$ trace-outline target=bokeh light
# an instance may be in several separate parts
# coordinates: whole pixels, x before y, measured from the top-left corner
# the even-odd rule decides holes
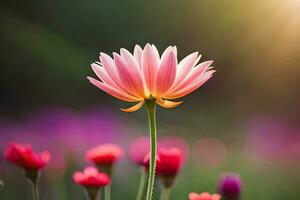
[[[222,143],[219,139],[213,138],[201,138],[196,142],[195,151],[194,155],[196,160],[198,161],[201,166],[209,168],[215,168],[221,165],[224,161],[226,156],[227,150],[227,149],[224,143]]]

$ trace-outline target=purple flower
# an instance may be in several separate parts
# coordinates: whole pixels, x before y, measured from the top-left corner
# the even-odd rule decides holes
[[[225,200],[239,200],[242,189],[242,182],[241,178],[238,174],[232,173],[228,173],[223,175],[222,175],[219,180],[219,192]]]

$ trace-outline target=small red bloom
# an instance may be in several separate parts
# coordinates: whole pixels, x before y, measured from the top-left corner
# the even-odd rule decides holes
[[[6,160],[27,170],[39,170],[45,167],[45,166],[50,160],[50,155],[48,151],[44,151],[41,153],[37,153],[33,151],[31,145],[25,144],[11,143],[8,147],[4,153],[4,157]]]
[[[86,167],[83,172],[75,172],[73,175],[73,179],[75,183],[85,187],[102,187],[108,185],[110,182],[110,177],[105,173],[99,173],[99,171],[94,167]]]
[[[206,192],[200,194],[194,193],[190,193],[189,196],[189,200],[220,200],[221,198],[222,197],[218,194],[210,194]]]
[[[170,136],[165,136],[161,138],[159,138],[158,143],[158,149],[165,148],[179,148],[182,153],[182,164],[183,166],[186,162],[188,158],[189,154],[189,147],[185,140],[184,139],[174,135],[168,135]]]
[[[118,161],[122,155],[122,149],[118,146],[114,144],[104,144],[106,145],[101,145],[93,148],[88,151],[85,158],[93,162],[98,165],[111,165]]]
[[[156,170],[158,175],[161,176],[175,176],[181,168],[182,166],[182,160],[183,156],[181,150],[177,148],[172,148],[166,149],[162,148],[158,150],[159,160],[157,163],[157,167]]]
[[[158,149],[158,152],[156,160],[156,173],[161,180],[165,188],[169,188],[173,185],[176,178],[177,173],[178,173],[182,166],[182,159],[183,155],[181,150],[177,148],[168,148],[170,149],[165,148],[162,148]],[[144,159],[144,166],[148,171],[149,167],[150,154],[147,154]]]
[[[181,169],[182,165],[182,151],[177,148],[168,148],[170,149],[164,148],[160,148],[157,155],[156,172],[158,176],[176,176],[179,170]],[[150,158],[149,154],[145,156],[144,162],[144,166],[147,167],[149,166],[149,162]]]
[[[139,166],[143,166],[145,165],[144,160],[146,155],[149,153],[150,143],[149,137],[147,137],[141,136],[143,137],[139,137],[133,141],[130,145],[129,152],[130,159],[137,165]],[[178,148],[182,153],[182,165],[184,164],[188,156],[189,152],[189,148],[185,141],[181,138],[176,136],[165,136],[167,137],[160,138],[158,141],[158,152],[160,148],[161,149]]]

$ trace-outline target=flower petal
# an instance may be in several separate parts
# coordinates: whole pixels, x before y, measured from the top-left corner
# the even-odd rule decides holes
[[[141,66],[142,60],[142,55],[143,51],[141,47],[139,45],[135,45],[134,52],[134,56],[140,66]]]
[[[141,63],[142,71],[145,81],[146,85],[147,83],[147,88],[152,92],[150,93],[154,93],[155,87],[156,81],[155,83],[156,78],[157,70],[160,61],[159,54],[155,46],[153,45],[152,47],[150,44],[146,44],[146,45],[142,54],[142,58]]]
[[[98,172],[97,168],[89,166],[90,167],[86,167],[83,172],[86,177],[93,176],[93,175],[97,175],[98,173]]]
[[[198,52],[195,52],[187,56],[182,60],[180,62],[178,65],[176,77],[174,83],[170,89],[177,87],[187,76],[195,65],[198,63],[202,55],[198,56]]]
[[[188,79],[195,79],[204,72],[210,69],[212,69],[212,67],[210,67],[213,62],[212,60],[210,61],[206,61],[201,63],[194,68],[193,69],[193,70],[189,76]]]
[[[92,66],[93,71],[94,71],[101,81],[105,83],[115,89],[122,92],[123,93],[129,96],[133,96],[127,92],[127,91],[120,87],[122,84],[121,83],[117,84],[117,81],[115,81],[110,77],[108,73],[105,69],[106,68],[99,66],[102,64],[100,63],[93,63]],[[120,83],[120,80],[119,81]]]
[[[91,66],[93,70],[98,77],[103,82],[113,87],[120,89],[117,85],[108,74],[106,70],[102,67],[95,63],[94,62]]]
[[[183,101],[177,102],[170,101],[159,98],[155,101],[162,107],[167,108],[174,108],[178,106],[183,103]]]
[[[84,178],[84,174],[81,172],[75,172],[73,175],[73,179],[75,183],[80,184],[80,183]]]
[[[212,196],[212,200],[220,200],[221,199],[221,195],[217,194],[213,194]]]
[[[122,88],[122,91],[126,93],[134,96],[135,94],[128,88],[126,84],[124,86],[124,83],[120,78],[117,68],[113,59],[108,55],[104,53],[100,53],[100,58],[101,64],[102,64],[104,68],[107,73],[116,84],[119,88]]]
[[[161,58],[165,57],[168,53],[170,53],[171,50],[172,52],[173,48],[172,46],[168,46],[162,54]],[[174,53],[175,53],[175,52],[174,51]]]
[[[167,95],[171,93],[173,93],[177,91],[181,90],[189,85],[190,85],[201,76],[208,70],[210,69],[209,66],[214,62],[212,61],[208,61],[201,63],[194,68],[193,69],[185,79],[175,87],[167,92]]]
[[[106,71],[107,73],[116,84],[119,84],[120,83],[120,79],[115,65],[113,59],[108,55],[104,53],[100,53],[99,59],[100,59],[102,65]]]
[[[122,58],[127,64],[129,66],[132,68],[136,68],[135,69],[138,73],[140,72],[140,68],[137,61],[133,55],[127,50],[123,48],[120,49],[120,54]]]
[[[175,46],[173,46],[173,51],[175,55],[176,59],[177,57],[177,47]]]
[[[125,89],[132,95],[137,96],[143,98],[145,97],[144,92],[144,87],[143,82],[141,76],[141,74],[136,67],[137,66],[132,66],[128,64],[129,60],[131,60],[130,55],[128,55],[125,50],[122,55],[126,56],[126,61],[119,55],[115,53],[113,54],[115,62],[119,75],[124,87],[123,89]]]
[[[125,109],[121,108],[122,111],[127,112],[132,112],[136,111],[141,108],[144,104],[144,101],[142,101],[129,108]]]
[[[137,102],[142,100],[142,98],[134,97],[136,96],[127,95],[127,94],[112,87],[91,77],[87,77],[88,79],[91,83],[99,88],[105,92],[121,100],[131,102]]]
[[[159,96],[161,96],[170,88],[174,81],[176,76],[177,59],[174,51],[176,51],[174,49],[170,49],[163,55],[161,61],[160,66],[157,73],[156,82],[156,94]]]
[[[201,77],[189,85],[188,85],[184,88],[171,94],[166,95],[164,98],[170,99],[174,99],[182,97],[192,92],[200,87],[207,81],[210,79],[215,71],[216,70],[212,70],[205,72]]]
[[[146,84],[144,84],[143,78],[142,76],[140,67],[137,61],[133,55],[127,50],[123,48],[120,51],[121,56],[123,60],[127,63],[127,66],[130,66],[131,69],[134,70],[134,74],[133,74],[137,80],[138,87],[140,91],[143,95],[143,97],[147,97],[146,98],[150,96],[150,93],[146,86]],[[133,68],[135,69],[132,69]]]
[[[189,195],[189,199],[192,200],[193,200],[197,199],[200,195],[196,193],[190,193]]]

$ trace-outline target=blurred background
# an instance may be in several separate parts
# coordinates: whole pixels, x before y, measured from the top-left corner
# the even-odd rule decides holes
[[[122,0],[103,1],[97,0],[50,1],[36,0],[20,1],[12,0],[1,3],[0,8],[1,75],[0,84],[1,95],[0,102],[0,149],[2,153],[10,141],[31,143],[36,150],[48,149],[52,155],[52,159],[41,180],[41,198],[45,200],[84,199],[82,189],[71,182],[71,174],[89,163],[84,158],[85,151],[95,145],[110,142],[119,143],[127,153],[130,144],[136,137],[146,135],[148,130],[145,108],[131,114],[120,112],[119,107],[130,106],[106,94],[88,83],[86,77],[93,74],[90,64],[98,59],[100,51],[110,53],[124,47],[132,51],[136,43],[143,46],[148,42],[156,45],[161,53],[169,45],[177,45],[179,59],[194,51],[199,51],[203,56],[201,60],[213,59],[217,74],[200,89],[184,98],[184,104],[176,109],[158,109],[158,133],[160,137],[172,135],[183,139],[189,147],[187,161],[179,176],[178,181],[171,196],[172,200],[186,200],[189,192],[216,192],[217,180],[222,172],[235,172],[240,174],[244,183],[243,199],[295,200],[300,198],[300,108],[299,104],[300,46],[300,0],[257,0],[249,1],[191,0],[187,1],[173,0],[154,1]],[[139,176],[138,168],[131,163],[126,153],[117,166],[113,184],[113,199],[135,199]],[[4,187],[0,188],[0,199],[15,200],[25,198],[30,199],[28,189],[21,170],[6,163],[1,154],[0,161],[0,180],[4,180]],[[159,187],[154,194],[159,196]]]

